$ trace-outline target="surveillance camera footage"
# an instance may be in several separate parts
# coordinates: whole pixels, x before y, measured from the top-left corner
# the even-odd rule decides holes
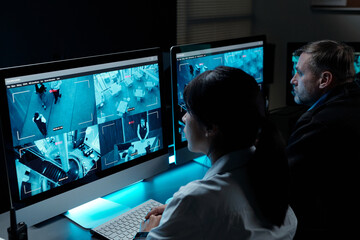
[[[91,175],[97,172],[119,165],[163,148],[160,93],[158,64],[153,61],[115,69],[71,74],[75,76],[58,76],[41,79],[34,79],[17,84],[7,84],[7,95],[14,151],[16,156],[15,165],[20,200],[27,198]]]
[[[178,109],[180,117],[177,122],[181,123],[181,117],[185,114],[183,94],[185,86],[194,78],[201,73],[207,70],[211,70],[221,65],[239,68],[254,77],[258,84],[263,84],[263,46],[251,48],[231,51],[214,54],[200,54],[177,58],[177,91]],[[181,136],[181,141],[186,141],[186,139],[183,130],[184,126],[182,124],[178,124],[178,132]]]

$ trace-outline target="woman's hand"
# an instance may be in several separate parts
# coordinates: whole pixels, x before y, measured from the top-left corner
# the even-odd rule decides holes
[[[158,226],[160,222],[162,215],[156,215],[158,216],[152,215],[147,219],[146,219],[141,223],[140,228],[140,232],[148,232],[153,228]]]
[[[150,210],[145,217],[145,219],[150,219],[148,218],[152,215],[158,216],[156,215],[162,215],[162,214],[164,211],[167,205],[161,205],[161,206],[154,208],[150,209]]]
[[[160,222],[162,215],[166,207],[166,205],[164,205],[151,209],[145,217],[145,220],[141,223],[140,227],[140,231],[143,232],[148,232],[153,228],[158,226]]]

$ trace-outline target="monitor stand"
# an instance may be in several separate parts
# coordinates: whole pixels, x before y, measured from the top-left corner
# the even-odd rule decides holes
[[[127,211],[131,209],[124,205],[120,204],[107,200],[103,198],[98,198],[89,202],[67,211],[64,215],[69,219],[82,227],[86,229],[91,229],[98,226]]]

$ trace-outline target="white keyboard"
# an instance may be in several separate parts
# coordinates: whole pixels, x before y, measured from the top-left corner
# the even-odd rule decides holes
[[[159,206],[164,205],[154,200],[151,199],[133,208],[126,212],[103,224],[99,226],[92,229],[91,233],[98,235],[107,239],[114,240],[129,240],[133,238],[140,229],[140,224],[144,219],[146,215],[150,210],[151,208]]]

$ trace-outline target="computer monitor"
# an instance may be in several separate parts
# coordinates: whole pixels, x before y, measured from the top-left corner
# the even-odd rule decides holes
[[[182,164],[201,155],[189,152],[187,148],[187,142],[183,131],[184,125],[181,119],[185,113],[184,107],[183,92],[186,85],[195,77],[204,71],[213,69],[221,65],[239,68],[252,75],[260,86],[264,83],[264,54],[265,36],[250,37],[212,42],[175,46],[170,49],[171,61],[172,91],[173,110],[174,148],[175,160],[177,164]]]
[[[309,42],[290,42],[288,43],[287,44],[287,56],[286,65],[287,63],[286,70],[286,105],[289,106],[293,106],[297,105],[294,100],[294,98],[292,92],[293,88],[290,82],[292,78],[295,74],[296,73],[296,69],[295,68],[299,58],[299,56],[294,56],[293,53],[298,49],[307,44]],[[354,49],[354,61],[355,75],[355,79],[360,80],[360,42],[345,42]]]
[[[86,202],[113,192],[132,183],[152,176],[168,168],[168,144],[164,136],[165,130],[163,93],[162,60],[160,48],[142,50],[54,62],[9,68],[0,70],[1,88],[1,117],[4,147],[12,204],[17,211],[17,219],[30,226],[57,215]]]

